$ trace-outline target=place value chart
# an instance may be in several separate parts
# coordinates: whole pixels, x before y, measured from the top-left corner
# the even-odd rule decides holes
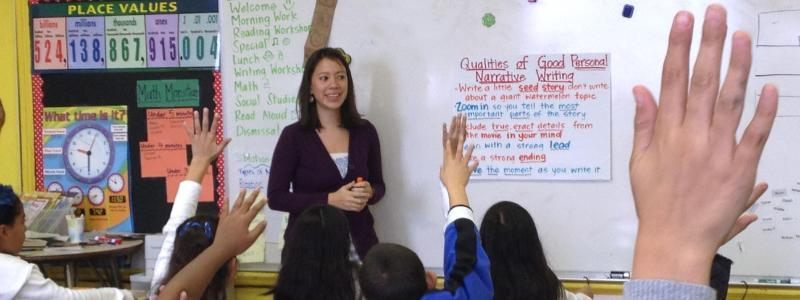
[[[123,69],[187,68],[217,68],[219,64],[219,26],[217,8],[207,5],[208,1],[179,0],[175,1],[76,2],[31,5],[32,58],[34,71],[108,70]]]

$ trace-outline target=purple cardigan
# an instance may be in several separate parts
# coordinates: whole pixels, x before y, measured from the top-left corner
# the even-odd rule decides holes
[[[358,177],[362,177],[369,181],[373,189],[373,197],[367,203],[371,205],[376,203],[385,195],[385,187],[382,174],[380,145],[376,129],[369,121],[363,120],[363,124],[350,128],[349,155],[349,165],[344,180],[341,176],[333,160],[315,131],[302,129],[298,123],[294,123],[284,128],[274,150],[267,191],[269,207],[274,210],[288,212],[290,216],[284,236],[286,240],[292,239],[291,233],[295,220],[305,208],[319,204],[327,204],[328,194],[336,191],[342,186],[354,180]],[[354,245],[360,256],[364,257],[369,249],[379,241],[373,227],[374,221],[367,205],[361,212],[343,211],[348,218]]]

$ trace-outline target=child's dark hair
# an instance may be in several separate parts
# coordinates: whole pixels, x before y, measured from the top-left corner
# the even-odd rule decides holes
[[[169,267],[168,274],[163,281],[165,285],[170,280],[183,268],[187,265],[213,243],[219,219],[214,216],[195,216],[186,220],[177,228],[175,238],[174,246]],[[230,272],[228,264],[225,264],[217,271],[212,280],[206,288],[203,295],[200,299],[226,299],[226,281]]]
[[[295,237],[286,241],[282,264],[274,292],[276,300],[287,299],[308,300],[313,299],[340,300],[351,300],[355,298],[355,266],[349,259],[351,242],[348,221],[344,214],[336,208],[326,205],[309,207],[299,215],[292,229],[292,234],[288,235]]]
[[[0,225],[6,225],[13,226],[17,216],[23,213],[23,207],[22,203],[19,198],[14,192],[12,187],[7,185],[0,185]]]
[[[401,245],[386,243],[382,243],[372,247],[366,256],[359,272],[359,281],[363,295],[370,300],[396,300],[419,299],[427,290],[426,274],[422,263],[416,253]]]
[[[480,231],[483,246],[491,262],[491,273],[494,286],[494,299],[560,299],[564,293],[563,287],[555,274],[548,265],[538,233],[531,215],[521,206],[512,202],[504,201],[495,204],[487,211],[483,219]]]
[[[330,59],[336,61],[342,65],[346,72],[348,88],[346,97],[340,109],[341,119],[341,127],[347,128],[351,128],[362,123],[361,117],[356,107],[355,100],[355,91],[354,84],[349,65],[350,60],[348,55],[341,49],[327,48],[321,48],[310,55],[306,62],[304,71],[298,92],[297,99],[298,103],[299,121],[301,128],[309,130],[321,128],[321,124],[317,113],[316,104],[310,101],[311,95],[312,76],[318,64],[324,59]]]

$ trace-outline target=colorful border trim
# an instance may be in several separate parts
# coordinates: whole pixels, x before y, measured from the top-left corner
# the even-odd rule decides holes
[[[36,181],[35,186],[37,191],[44,191],[43,153],[43,118],[42,120],[43,112],[43,100],[44,96],[43,85],[43,80],[41,76],[35,73],[32,77],[32,89],[34,106],[33,107],[34,125],[34,139],[35,161],[35,173]]]
[[[224,165],[225,157],[223,152],[217,159],[217,170],[218,170],[216,178],[219,184],[216,190],[218,198],[217,205],[220,210],[221,211],[225,196],[225,170]],[[215,70],[213,73],[214,79],[213,86],[214,92],[215,114],[222,116],[222,108],[221,71]],[[224,136],[223,118],[220,118],[216,133],[216,137],[217,143],[222,143]]]

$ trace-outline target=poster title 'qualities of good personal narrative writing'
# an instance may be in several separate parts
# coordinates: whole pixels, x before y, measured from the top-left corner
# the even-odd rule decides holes
[[[457,112],[466,114],[470,122],[468,126],[469,138],[477,147],[473,157],[482,163],[472,176],[477,179],[535,180],[539,179],[570,180],[610,180],[610,67],[608,54],[551,54],[490,57],[464,57],[459,60],[456,86],[454,88],[456,100],[454,107]]]

